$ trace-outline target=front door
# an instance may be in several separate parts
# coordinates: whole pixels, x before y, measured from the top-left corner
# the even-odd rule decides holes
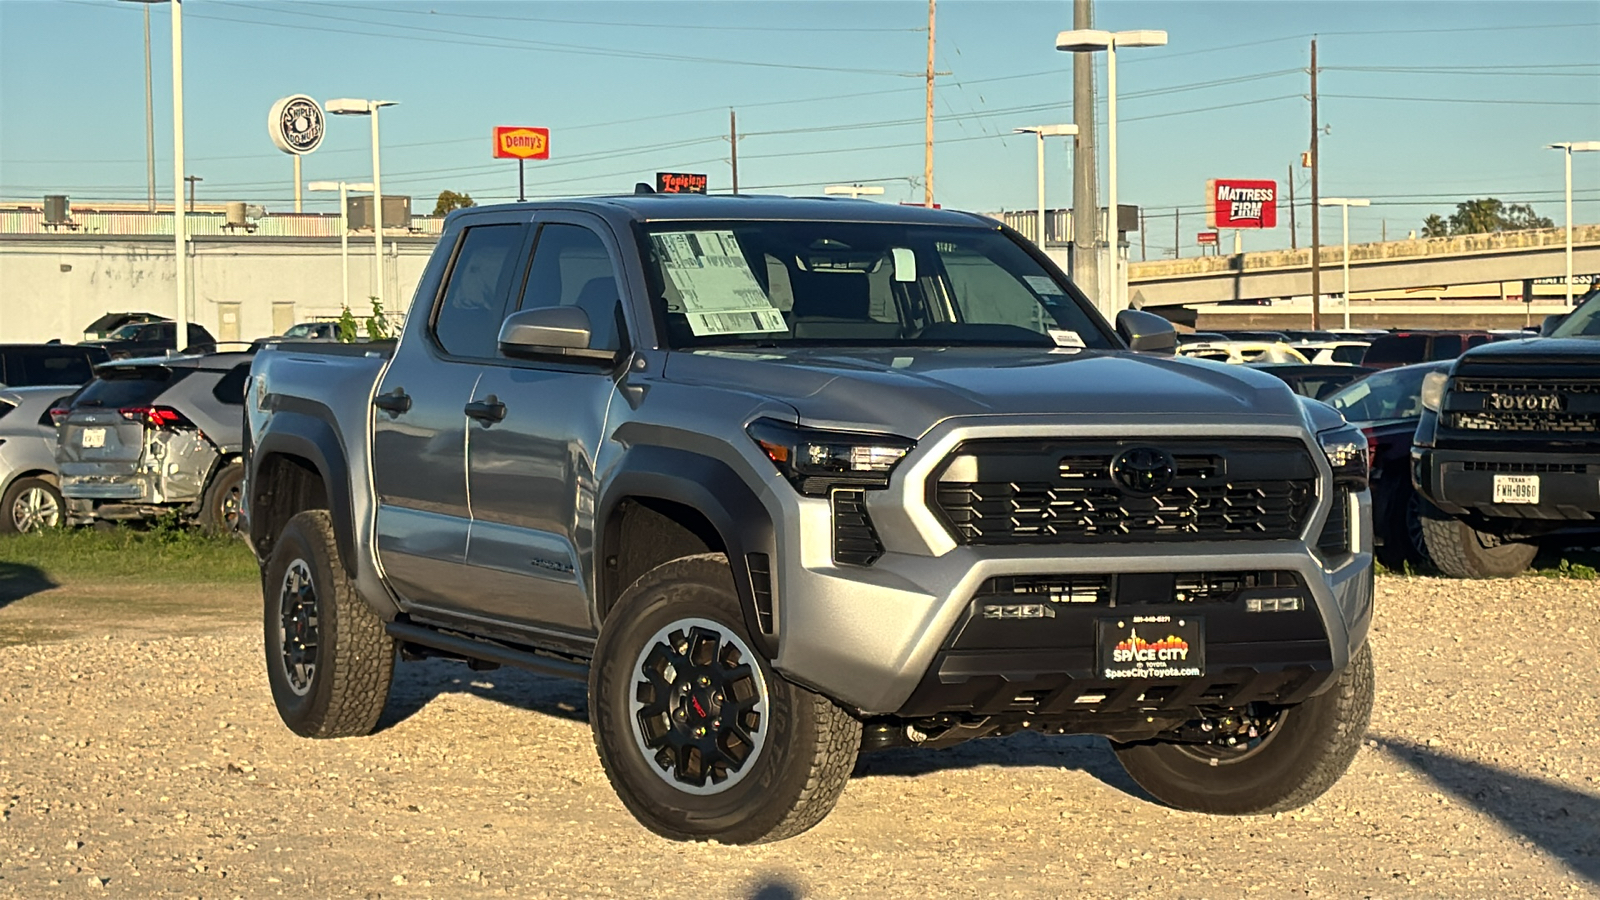
[[[468,480],[473,516],[468,561],[481,602],[496,618],[562,634],[591,635],[594,631],[588,599],[596,578],[592,565],[595,538],[596,458],[616,391],[615,373],[609,366],[518,361],[502,357],[497,365],[484,367],[472,400],[504,417],[482,416],[468,424]],[[593,348],[621,350],[624,344],[617,246],[601,220],[575,213],[539,215],[531,266],[512,310],[564,305],[582,308],[590,318]]]
[[[519,273],[528,226],[502,217],[485,217],[485,224],[468,225],[458,236],[442,289],[431,306],[420,304],[374,397],[372,467],[378,506],[376,521],[378,554],[391,584],[408,606],[454,611],[471,610],[471,588],[464,577],[470,516],[466,479],[466,407],[487,357],[492,357],[512,282]]]

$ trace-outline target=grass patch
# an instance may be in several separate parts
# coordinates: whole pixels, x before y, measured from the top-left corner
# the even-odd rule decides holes
[[[139,583],[164,583],[252,584],[259,579],[258,567],[246,544],[238,539],[211,537],[199,532],[169,525],[146,528],[117,527],[109,529],[74,528],[0,538],[0,563],[9,571],[21,573],[31,569],[30,576],[55,581]]]

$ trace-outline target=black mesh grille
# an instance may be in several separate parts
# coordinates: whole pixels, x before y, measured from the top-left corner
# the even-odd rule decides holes
[[[1481,402],[1481,409],[1453,409],[1443,416],[1445,426],[1454,430],[1470,431],[1581,434],[1600,432],[1600,409],[1595,399],[1600,393],[1600,381],[1560,379],[1493,379],[1459,378],[1451,386],[1452,395],[1464,395],[1465,403],[1445,405],[1447,410],[1456,405],[1476,406]]]
[[[976,441],[960,446],[941,470],[930,498],[956,539],[967,544],[1090,543],[1294,538],[1301,532],[1315,500],[1315,471],[1304,446],[1296,442],[1032,442]],[[1136,446],[1161,446],[1173,456],[1175,475],[1169,486],[1150,496],[1125,490],[1111,477],[1111,464],[1121,451]]]
[[[1042,575],[993,577],[982,583],[975,596],[979,599],[998,599],[1015,598],[1015,603],[1027,600],[1067,604],[1109,605],[1112,575],[1081,574],[1077,575]]]
[[[1582,463],[1553,463],[1467,460],[1462,463],[1464,472],[1484,472],[1510,474],[1586,474],[1590,467]]]
[[[868,515],[864,501],[864,490],[835,490],[832,494],[834,532],[833,557],[836,562],[869,567],[882,556],[883,547]]]
[[[1334,495],[1334,503],[1330,506],[1327,520],[1318,538],[1317,547],[1325,556],[1335,556],[1350,552],[1350,493],[1348,488],[1336,488]]]

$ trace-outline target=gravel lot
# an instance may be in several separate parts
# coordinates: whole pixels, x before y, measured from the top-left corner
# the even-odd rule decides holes
[[[1378,703],[1368,741],[1344,780],[1313,806],[1274,818],[1222,819],[1172,812],[1143,798],[1099,739],[1019,736],[942,751],[896,751],[866,757],[835,812],[813,831],[784,843],[750,848],[664,842],[635,824],[612,794],[592,749],[581,686],[504,670],[481,673],[443,662],[403,665],[381,732],[368,738],[313,743],[293,737],[276,719],[264,680],[254,594],[244,587],[182,590],[189,613],[123,613],[80,586],[35,591],[0,608],[0,819],[0,895],[257,897],[646,896],[712,898],[1054,896],[1136,897],[1600,897],[1600,583],[1529,578],[1490,582],[1382,577],[1377,625]]]

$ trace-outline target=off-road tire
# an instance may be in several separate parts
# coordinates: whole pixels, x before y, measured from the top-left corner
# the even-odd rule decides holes
[[[1238,759],[1213,761],[1185,745],[1155,742],[1113,745],[1117,757],[1133,780],[1159,801],[1181,810],[1220,815],[1262,815],[1299,808],[1323,794],[1345,773],[1359,749],[1369,722],[1374,696],[1374,672],[1370,645],[1364,645],[1332,688],[1300,704],[1282,710],[1269,739]]]
[[[827,698],[782,679],[757,650],[752,655],[766,686],[767,709],[759,751],[748,758],[748,770],[720,793],[698,794],[676,787],[648,755],[636,735],[632,703],[639,688],[639,663],[659,632],[687,619],[708,621],[753,648],[728,564],[723,554],[703,554],[669,561],[644,574],[624,592],[602,628],[591,670],[589,689],[590,722],[598,752],[609,781],[627,809],[648,829],[673,840],[709,840],[742,844],[781,840],[803,832],[820,822],[834,806],[853,770],[861,740],[861,723]]]
[[[299,736],[315,738],[335,738],[371,734],[388,700],[397,653],[397,641],[385,631],[385,624],[358,595],[341,562],[329,513],[323,510],[301,512],[289,520],[276,542],[264,576],[264,642],[268,677],[274,702],[284,723]],[[298,561],[309,574],[316,619],[314,665],[303,694],[295,690],[284,654],[283,610],[286,576]]]
[[[65,501],[56,485],[45,479],[37,477],[18,478],[6,489],[0,501],[0,533],[13,534],[60,526],[66,519]],[[19,527],[18,519],[21,514],[18,508],[25,498],[35,492],[42,492],[54,505],[55,524],[23,525]]]
[[[1422,520],[1423,534],[1434,565],[1443,573],[1453,577],[1475,579],[1513,577],[1528,569],[1538,551],[1537,544],[1503,541],[1494,535],[1476,530],[1466,523],[1449,516],[1430,504],[1424,504]]]
[[[245,471],[242,461],[234,460],[224,465],[213,477],[204,494],[197,521],[203,530],[212,535],[225,536],[238,534],[239,522],[236,505],[242,496]],[[231,496],[235,505],[235,516],[230,520],[226,512]]]

